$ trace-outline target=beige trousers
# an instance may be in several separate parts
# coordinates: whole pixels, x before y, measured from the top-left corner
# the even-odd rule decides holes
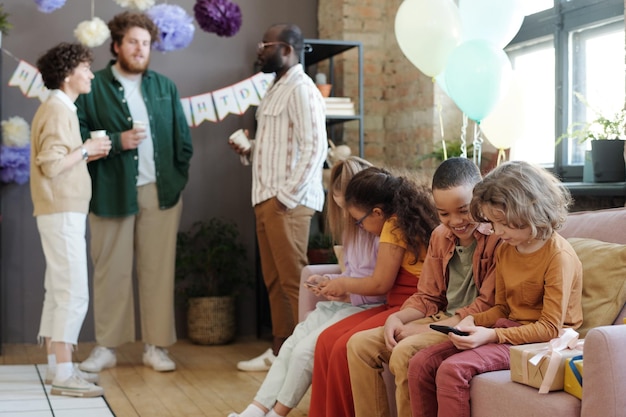
[[[356,417],[374,416],[385,417],[390,416],[385,383],[382,377],[383,363],[388,363],[391,371],[395,375],[396,391],[396,404],[399,417],[411,416],[411,411],[407,377],[409,360],[420,350],[431,345],[448,340],[447,335],[432,331],[410,336],[400,341],[392,351],[388,350],[385,344],[383,327],[378,327],[373,329],[359,332],[353,335],[350,339],[347,346],[350,377],[354,401]],[[415,321],[415,323],[425,324],[432,323],[447,318],[443,313]]]
[[[174,207],[164,210],[159,209],[156,184],[148,184],[137,188],[139,211],[137,215],[118,218],[101,217],[90,213],[89,218],[91,237],[91,253],[94,265],[94,309],[96,340],[99,345],[111,348],[136,340],[133,282],[133,259],[136,272],[142,342],[163,347],[176,343],[174,307],[174,282],[176,239],[182,208],[181,199]]]

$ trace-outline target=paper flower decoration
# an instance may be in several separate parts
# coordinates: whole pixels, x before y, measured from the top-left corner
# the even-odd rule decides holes
[[[194,9],[195,17],[199,25],[204,31],[216,33],[218,36],[227,37],[235,35],[241,27],[242,21],[242,17],[240,9],[238,5],[227,0],[197,0]]]
[[[66,1],[67,0],[35,0],[38,10],[44,13],[51,13],[56,10],[64,6]]]
[[[0,180],[6,183],[15,182],[19,184],[23,184],[27,182],[29,178],[30,162],[30,128],[27,122],[23,118],[15,116],[1,122],[2,127],[3,143],[0,147]]]
[[[110,31],[106,23],[102,19],[95,17],[91,20],[87,20],[80,23],[78,25],[74,31],[74,35],[82,45],[93,48],[102,45],[110,36]]]
[[[116,3],[122,7],[128,7],[142,11],[146,10],[151,7],[155,5],[155,0],[115,0]]]
[[[19,116],[15,116],[1,122],[2,130],[3,142],[5,146],[20,147],[28,145],[30,141],[30,127],[26,120]]]
[[[162,52],[171,51],[186,48],[192,41],[195,29],[192,16],[191,18],[182,7],[176,5],[160,4],[149,9],[146,13],[149,16],[159,29],[159,40],[155,42],[154,48]]]

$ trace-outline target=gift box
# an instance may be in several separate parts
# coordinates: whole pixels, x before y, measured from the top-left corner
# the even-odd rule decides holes
[[[582,354],[583,342],[578,340],[578,333],[571,328],[561,330],[560,336],[547,343],[537,343],[514,346],[510,347],[510,373],[512,381],[539,388],[539,393],[546,393],[550,391],[562,390],[564,386],[565,359]]]
[[[564,390],[570,394],[582,400],[582,387],[583,365],[583,361],[582,356],[577,356],[572,358],[567,359],[564,374]]]

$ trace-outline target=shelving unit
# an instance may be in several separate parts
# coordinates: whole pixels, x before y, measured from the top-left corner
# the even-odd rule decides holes
[[[359,156],[363,158],[364,146],[363,119],[363,60],[362,43],[358,42],[334,40],[308,39],[304,39],[304,49],[301,55],[301,62],[306,71],[312,66],[326,60],[329,60],[329,72],[328,81],[335,89],[334,57],[354,48],[358,48],[358,97],[352,99],[358,104],[354,115],[346,116],[331,115],[327,116],[327,122],[330,138],[333,139],[333,134],[334,126],[351,121],[358,121],[358,130]]]

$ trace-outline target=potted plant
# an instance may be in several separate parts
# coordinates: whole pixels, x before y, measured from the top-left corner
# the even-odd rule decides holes
[[[187,232],[178,232],[176,262],[176,288],[178,293],[184,296],[188,304],[187,313],[188,337],[194,342],[202,344],[223,344],[231,341],[235,334],[235,308],[234,297],[253,283],[247,263],[246,247],[239,241],[239,232],[235,223],[219,218],[211,218],[211,220],[196,222]]]
[[[625,148],[626,130],[626,109],[623,108],[610,117],[606,116],[600,111],[589,104],[582,94],[575,92],[575,97],[597,116],[591,121],[574,123],[569,126],[566,133],[557,138],[557,144],[564,138],[574,139],[579,143],[583,143],[587,140],[591,140],[591,159],[593,170],[593,177],[595,182],[623,182],[626,178],[626,152]]]
[[[323,233],[316,233],[310,237],[307,250],[307,256],[309,264],[325,264],[336,263],[337,260],[333,250],[333,241],[331,236]]]

